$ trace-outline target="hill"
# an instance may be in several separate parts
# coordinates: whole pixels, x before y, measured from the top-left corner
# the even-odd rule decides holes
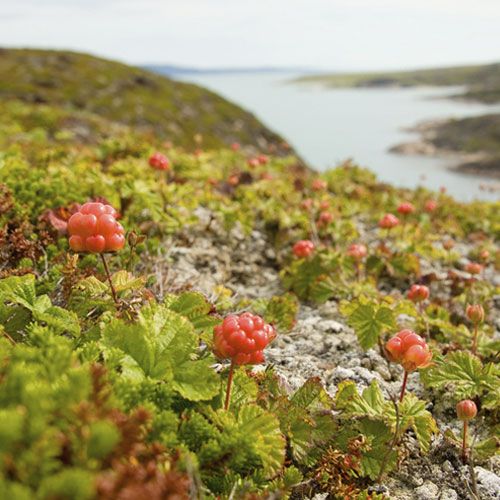
[[[1,49],[0,54],[0,100],[14,99],[36,104],[44,104],[67,111],[79,110],[98,115],[109,121],[134,127],[136,131],[155,135],[159,139],[171,141],[178,145],[191,149],[198,147],[208,148],[219,147],[236,142],[264,149],[271,147],[279,148],[283,141],[279,136],[268,129],[251,114],[214,93],[195,85],[173,81],[166,77],[138,68],[84,54],[62,51],[23,49]]]
[[[304,84],[321,84],[327,87],[378,87],[399,86],[403,87],[414,86],[453,86],[458,85],[467,87],[465,91],[457,96],[463,98],[489,103],[500,102],[500,63],[493,64],[422,69],[411,71],[383,72],[309,75],[294,80],[294,82]]]

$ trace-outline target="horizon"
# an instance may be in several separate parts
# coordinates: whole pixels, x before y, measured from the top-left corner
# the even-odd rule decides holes
[[[500,61],[500,3],[495,0],[477,0],[473,5],[467,0],[408,0],[402,5],[396,0],[312,0],[305,5],[301,0],[257,0],[251,4],[238,0],[229,4],[223,0],[108,0],[102,3],[95,0],[47,0],[42,5],[35,0],[4,0],[0,13],[0,46],[60,49],[88,53],[134,65],[169,65],[203,69],[222,68],[234,69],[253,67],[291,67],[310,68],[316,71],[355,72],[388,71],[489,64]]]

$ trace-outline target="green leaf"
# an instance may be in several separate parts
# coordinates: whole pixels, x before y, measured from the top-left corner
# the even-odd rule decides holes
[[[220,385],[219,378],[211,367],[212,361],[208,358],[200,361],[189,361],[174,368],[174,377],[172,383],[174,389],[181,394],[181,396],[190,401],[194,401],[207,400],[211,399],[218,394]]]
[[[429,451],[432,435],[438,432],[437,424],[432,417],[431,413],[425,409],[425,402],[420,400],[412,394],[407,394],[399,405],[400,419],[400,433],[404,433],[410,427],[414,430],[421,449],[425,453]]]
[[[335,400],[335,407],[340,410],[343,410],[348,416],[377,417],[387,418],[391,413],[395,414],[391,403],[384,400],[382,393],[376,380],[373,380],[369,387],[363,390],[362,395],[359,394],[355,383],[351,381],[345,381],[340,383]]]
[[[145,279],[142,277],[137,277],[125,270],[121,270],[112,275],[111,279],[115,289],[117,293],[123,292],[129,290],[137,290],[142,288],[145,283]]]
[[[372,304],[360,304],[353,312],[348,319],[349,325],[354,328],[359,340],[361,347],[366,350],[376,345],[380,336],[383,331],[395,328],[395,321],[393,311],[387,307],[383,306],[378,308]]]
[[[466,351],[456,351],[448,354],[444,359],[436,361],[436,366],[423,371],[423,379],[426,384],[431,387],[443,388],[448,386],[453,387],[453,393],[455,401],[481,396],[483,392],[489,393],[498,388],[499,380],[498,372],[495,368],[493,364],[483,365],[479,358]]]

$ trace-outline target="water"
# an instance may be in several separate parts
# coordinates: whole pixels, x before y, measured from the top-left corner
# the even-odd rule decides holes
[[[392,184],[411,188],[420,185],[436,190],[445,185],[450,194],[461,200],[484,199],[500,199],[500,194],[481,190],[480,185],[493,185],[499,182],[483,176],[462,174],[448,170],[450,159],[399,155],[387,152],[391,146],[416,139],[418,135],[401,130],[420,121],[445,118],[455,118],[496,112],[500,112],[500,107],[451,100],[444,97],[460,90],[455,88],[325,89],[319,86],[307,86],[288,84],[283,82],[297,75],[261,74],[207,74],[187,75],[184,79],[211,89],[255,114],[261,121],[284,137],[309,164],[319,170],[323,170],[348,158],[352,158],[358,163],[375,171],[379,178]]]

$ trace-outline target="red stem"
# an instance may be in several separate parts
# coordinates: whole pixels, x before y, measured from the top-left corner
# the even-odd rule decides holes
[[[462,451],[462,459],[465,464],[467,461],[467,438],[468,422],[464,420],[463,432]]]
[[[405,371],[401,390],[400,397],[399,401],[402,402],[403,400],[406,388],[408,376],[408,372],[406,371]]]
[[[479,324],[475,323],[474,328],[474,333],[472,347],[472,352],[475,356],[477,349],[478,331],[478,325]]]
[[[115,289],[113,285],[110,272],[105,258],[103,253],[100,254],[103,264],[104,268],[110,287],[113,299],[116,305],[119,305],[119,303]]]
[[[230,399],[231,393],[231,389],[233,380],[234,372],[234,361],[231,361],[231,363],[228,378],[226,392],[226,396],[224,405],[224,409],[227,411],[229,408]]]

